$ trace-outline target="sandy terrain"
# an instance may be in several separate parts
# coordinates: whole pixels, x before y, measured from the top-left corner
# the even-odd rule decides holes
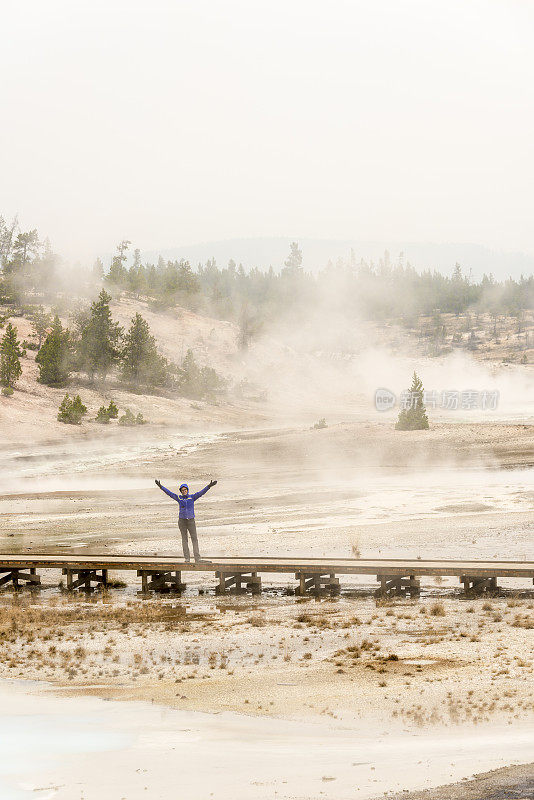
[[[464,599],[455,580],[428,579],[419,600],[374,600],[375,577],[343,578],[341,598],[296,599],[294,575],[265,577],[262,597],[215,597],[213,575],[194,573],[182,597],[137,598],[137,578],[114,573],[110,578],[129,583],[90,598],[69,596],[58,589],[62,575],[48,572],[41,593],[0,593],[0,680],[46,681],[34,690],[62,696],[67,717],[82,703],[101,720],[102,697],[121,723],[104,738],[99,758],[106,759],[112,784],[104,790],[78,777],[94,773],[94,745],[81,746],[64,769],[43,761],[30,788],[49,786],[41,797],[136,798],[149,791],[134,783],[121,795],[121,782],[137,757],[154,797],[167,797],[173,746],[195,766],[212,757],[201,784],[184,776],[189,798],[244,796],[339,800],[435,787],[499,767],[530,761],[534,736],[533,658],[534,596],[528,581],[504,580],[498,597]],[[103,388],[78,387],[92,414],[109,398],[144,414],[152,423],[132,431],[85,422],[79,429],[60,425],[53,417],[64,392],[39,386],[32,352],[25,361],[20,393],[0,402],[0,549],[6,552],[53,551],[175,554],[179,549],[176,505],[154,486],[154,477],[175,489],[184,478],[197,489],[214,476],[220,483],[196,506],[203,554],[532,559],[534,519],[532,373],[519,365],[503,375],[462,356],[426,363],[429,379],[437,387],[509,387],[496,415],[432,414],[429,432],[395,433],[392,414],[378,415],[369,403],[374,385],[397,386],[409,367],[367,352],[357,370],[367,378],[357,382],[354,362],[303,356],[291,373],[292,351],[265,347],[244,357],[235,352],[234,330],[215,320],[154,315],[149,319],[167,354],[175,348],[177,330],[187,344],[196,342],[200,360],[217,358],[221,369],[251,375],[258,384],[276,374],[268,400],[232,396],[222,404],[195,403],[171,396],[128,395],[112,381]],[[126,736],[132,713],[145,721],[151,736],[135,744]],[[248,746],[255,777],[244,776],[235,753]],[[138,306],[126,300],[114,312],[124,323]],[[17,775],[10,776],[15,798],[28,796]],[[223,755],[237,782],[219,778]],[[184,743],[183,728],[195,730],[194,746]],[[317,431],[311,423],[325,415],[329,426]],[[115,700],[157,704],[158,711]]]
[[[99,407],[113,399],[122,413],[128,407],[136,414],[141,412],[153,431],[166,425],[176,425],[176,418],[193,430],[220,429],[226,426],[235,427],[245,415],[252,425],[265,418],[258,408],[254,408],[242,400],[226,403],[194,401],[167,392],[148,394],[127,392],[122,384],[112,376],[103,384],[90,385],[82,376],[74,376],[67,388],[51,388],[38,383],[39,370],[35,360],[35,351],[28,349],[22,361],[23,372],[14,396],[10,398],[0,397],[0,436],[3,445],[24,446],[51,443],[56,447],[61,440],[68,442],[106,441],[110,435],[120,437],[124,432],[117,429],[116,423],[110,426],[100,425],[94,421]],[[213,361],[219,365],[224,365],[229,343],[235,336],[235,329],[228,323],[188,314],[187,318],[189,335],[183,338],[182,316],[163,316],[168,336],[158,342],[163,353],[178,363],[189,346],[195,344],[195,355],[200,364]],[[71,395],[80,394],[88,412],[81,426],[67,426],[57,421],[57,410],[66,392]],[[135,311],[126,303],[114,309],[115,318],[126,324],[137,309],[147,316],[153,317],[143,304],[135,303]],[[10,321],[17,327],[19,341],[33,340],[30,320],[23,317],[11,317]],[[179,352],[170,352],[180,341]],[[210,334],[216,330],[216,337],[210,339]],[[137,432],[142,441],[143,432]],[[70,323],[67,317],[63,324]]]
[[[529,595],[467,601],[448,596],[429,596],[417,602],[401,601],[379,603],[368,597],[347,597],[319,602],[282,597],[275,593],[261,599],[197,597],[179,600],[127,599],[116,589],[104,602],[53,596],[40,599],[20,598],[15,605],[6,597],[0,608],[2,631],[0,677],[55,681],[69,692],[88,692],[111,698],[150,700],[191,710],[228,711],[298,719],[325,715],[354,728],[371,718],[387,727],[392,727],[534,720],[531,647],[534,624],[534,603]]]
[[[294,586],[294,576],[273,576],[261,598],[213,596],[214,576],[193,575],[182,598],[139,599],[129,574],[129,585],[90,599],[71,597],[56,590],[62,575],[48,572],[40,595],[3,593],[0,608],[0,678],[48,681],[61,695],[153,702],[188,713],[205,712],[253,716],[302,725],[324,723],[353,742],[362,730],[383,730],[391,737],[414,736],[491,736],[495,726],[517,726],[534,737],[533,661],[534,598],[527,582],[503,581],[503,596],[465,601],[453,579],[425,582],[422,599],[378,602],[372,597],[373,577],[344,580],[340,599],[302,600],[284,594]],[[50,445],[31,449],[4,449],[1,491],[2,549],[11,551],[73,548],[73,552],[175,552],[177,548],[176,507],[152,483],[156,475],[173,487],[186,475],[195,488],[214,475],[220,482],[198,505],[198,522],[205,554],[361,555],[496,558],[532,558],[532,427],[528,425],[437,425],[427,433],[395,434],[390,425],[364,422],[336,425],[320,431],[301,428],[204,434],[141,431],[143,438],[110,437],[107,442],[90,441],[85,448]],[[381,771],[382,791],[432,786],[513,762],[512,759],[464,760],[460,771],[435,768],[413,784]],[[352,783],[338,783],[337,794],[310,785],[298,794],[288,767],[288,797],[344,797]],[[366,797],[376,796],[370,781]]]
[[[510,557],[524,558],[531,548],[533,483],[532,479],[533,441],[531,425],[437,425],[429,432],[397,433],[387,424],[362,423],[334,426],[324,430],[294,429],[198,435],[143,430],[130,437],[108,435],[107,441],[50,445],[24,450],[6,447],[1,455],[0,512],[9,550],[62,546],[90,548],[93,553],[105,547],[132,552],[174,552],[176,544],[175,506],[154,488],[154,477],[175,488],[185,476],[194,487],[203,486],[212,475],[220,484],[200,502],[204,548],[212,554],[354,555],[353,546],[366,556],[395,554],[432,557],[498,557],[503,548],[503,531]]]
[[[197,314],[179,307],[157,312],[148,301],[127,296],[112,302],[113,317],[126,328],[137,311],[147,318],[161,353],[178,365],[190,347],[199,363],[212,365],[228,382],[229,394],[207,401],[192,401],[165,390],[155,394],[131,393],[112,374],[104,384],[90,385],[83,375],[74,375],[67,389],[39,385],[35,351],[29,348],[22,362],[23,372],[13,398],[0,397],[0,440],[4,446],[29,446],[75,442],[85,446],[120,435],[115,422],[109,427],[94,422],[98,408],[113,399],[123,412],[127,407],[150,422],[150,433],[136,431],[141,441],[177,430],[197,432],[309,425],[326,416],[328,423],[385,420],[391,425],[399,408],[380,416],[374,408],[374,391],[385,386],[397,394],[406,389],[416,366],[429,393],[454,390],[498,393],[498,406],[492,411],[475,409],[446,411],[438,403],[429,415],[434,423],[531,422],[534,417],[534,365],[527,344],[534,340],[529,319],[518,335],[513,320],[500,320],[502,338],[496,344],[489,329],[493,323],[488,317],[480,316],[479,345],[476,350],[468,350],[461,328],[465,321],[452,316],[445,321],[450,334],[439,358],[429,355],[428,320],[422,319],[419,326],[409,331],[390,323],[381,325],[359,321],[332,332],[312,347],[308,334],[296,326],[273,331],[268,329],[246,352],[238,349],[238,328],[233,323]],[[80,428],[57,423],[56,414],[65,392],[80,394],[89,411]],[[29,318],[16,316],[9,319],[17,327],[19,340],[35,341]],[[63,316],[64,325],[72,324],[68,316]],[[7,307],[0,307],[0,312],[9,313]],[[339,333],[343,347],[335,339]]]
[[[531,731],[521,725],[480,729],[407,732],[388,731],[373,724],[359,730],[345,729],[328,719],[306,722],[284,721],[226,713],[213,715],[171,709],[153,704],[104,702],[93,698],[60,698],[50,695],[46,685],[24,690],[18,685],[2,683],[0,689],[4,724],[10,730],[0,753],[0,788],[4,800],[23,800],[30,796],[39,800],[100,800],[104,798],[166,798],[170,790],[192,800],[214,797],[224,800],[232,800],[237,796],[259,798],[347,800],[357,797],[366,800],[405,788],[424,788],[437,779],[442,782],[459,779],[472,770],[485,770],[490,765],[524,761],[531,756]],[[28,744],[32,750],[33,759],[28,763]]]

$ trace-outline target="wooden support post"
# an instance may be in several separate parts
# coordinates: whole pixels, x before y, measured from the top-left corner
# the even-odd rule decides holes
[[[257,572],[252,572],[249,579],[247,580],[246,587],[253,595],[257,595],[261,594],[262,588],[261,576],[258,575]]]
[[[140,594],[147,595],[152,591],[160,593],[180,593],[185,590],[186,585],[181,582],[181,571],[165,571],[143,570],[138,570],[136,574],[142,578],[142,588]]]
[[[100,572],[96,569],[75,569],[65,568],[61,571],[66,577],[66,587],[68,591],[82,590],[89,593],[98,588],[104,588],[107,586],[108,574],[108,570],[103,568]],[[96,583],[96,586],[91,585]]]
[[[223,594],[227,593],[234,594],[240,594],[250,592],[253,594],[261,594],[262,588],[261,577],[255,572],[231,572],[217,571],[215,576],[219,579],[216,588],[216,594]]]
[[[467,575],[460,576],[460,581],[463,585],[465,593],[469,595],[478,595],[488,593],[496,593],[499,589],[496,576],[488,577],[473,576]]]
[[[328,585],[330,592],[332,596],[339,595],[341,591],[339,579],[336,577],[335,573],[330,573],[330,581]]]
[[[420,582],[414,573],[408,576],[381,574],[377,576],[377,581],[379,581],[380,585],[375,592],[375,596],[380,597],[396,596],[397,595],[414,597],[420,595]]]
[[[142,579],[142,593],[144,594],[148,594],[148,575],[145,571],[141,571],[138,575],[140,574]]]
[[[304,573],[300,572],[295,574],[295,578],[300,582],[296,590],[296,594],[302,596],[308,594],[319,595],[329,593],[333,596],[340,594],[340,585],[339,580],[334,573],[323,574],[317,573]]]
[[[32,589],[40,588],[41,584],[40,576],[36,574],[36,568],[30,568],[29,571],[23,571],[22,569],[14,568],[12,569],[0,569],[0,587],[12,583],[14,589],[18,590],[26,587]]]

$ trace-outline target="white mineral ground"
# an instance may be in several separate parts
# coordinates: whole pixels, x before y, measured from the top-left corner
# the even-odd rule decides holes
[[[3,683],[0,687],[2,710],[2,746],[0,752],[0,788],[3,800],[18,800],[25,797],[96,800],[103,798],[126,798],[134,800],[173,795],[199,800],[210,797],[229,800],[239,796],[264,800],[297,798],[366,799],[388,792],[446,783],[499,766],[524,762],[532,759],[532,727],[521,723],[513,727],[496,725],[460,730],[390,731],[373,722],[359,729],[335,726],[324,721],[308,722],[251,717],[228,712],[219,714],[181,711],[139,702],[121,703],[81,697],[66,700]]]
[[[295,583],[293,575],[264,577],[265,594],[258,598],[213,597],[213,574],[184,575],[189,587],[183,598],[139,599],[136,573],[110,575],[129,583],[95,599],[71,598],[56,591],[61,574],[47,571],[40,595],[0,595],[0,656],[1,702],[0,797],[75,798],[109,800],[170,797],[205,798],[366,798],[460,781],[485,770],[534,760],[533,646],[534,600],[530,581],[502,580],[508,594],[490,599],[463,600],[456,580],[425,580],[422,599],[377,604],[369,592],[374,578],[340,578],[346,592],[340,599],[302,602],[281,592]],[[0,456],[0,550],[12,552],[70,549],[74,552],[171,553],[179,551],[175,504],[154,487],[154,477],[174,487],[185,478],[197,489],[213,476],[220,482],[196,507],[202,548],[205,555],[270,555],[533,559],[533,428],[528,419],[521,423],[436,424],[431,431],[396,435],[389,423],[353,422],[311,431],[308,427],[204,434],[146,426],[137,439],[116,430],[74,441],[6,444]]]

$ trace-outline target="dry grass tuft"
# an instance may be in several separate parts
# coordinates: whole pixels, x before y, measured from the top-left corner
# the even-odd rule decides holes
[[[262,617],[258,615],[253,615],[247,618],[246,622],[252,626],[258,628],[266,626],[266,620]]]
[[[516,614],[512,623],[512,627],[519,628],[530,629],[534,629],[534,618],[527,615]]]

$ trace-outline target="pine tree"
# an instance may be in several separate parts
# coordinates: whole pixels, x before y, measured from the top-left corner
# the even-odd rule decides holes
[[[409,392],[409,398],[410,402],[409,407],[401,410],[395,428],[398,430],[421,430],[429,428],[429,424],[428,419],[423,401],[423,394],[424,390],[421,380],[414,370],[412,382]]]
[[[32,326],[34,333],[38,339],[38,347],[41,348],[42,342],[47,333],[51,323],[51,315],[44,311],[43,305],[40,305],[37,310],[33,312],[32,319]]]
[[[17,338],[17,328],[10,323],[8,323],[0,344],[0,384],[4,387],[13,389],[22,372],[20,358],[23,354],[20,344]]]
[[[125,337],[125,344],[122,354],[122,365],[121,376],[124,381],[130,384],[141,385],[152,387],[161,386],[167,382],[167,363],[157,352],[155,338],[151,335],[149,325],[138,312],[137,312]]]
[[[141,251],[135,248],[133,256],[133,263],[128,272],[127,284],[129,289],[135,293],[137,298],[146,285],[146,280],[145,269],[141,262]]]
[[[82,327],[78,351],[80,368],[87,373],[92,382],[97,374],[104,380],[111,369],[118,359],[120,354],[120,343],[122,336],[122,328],[112,320],[109,304],[112,298],[103,288],[97,299],[91,306],[89,319]]]
[[[119,425],[128,427],[132,427],[138,425],[143,425],[147,423],[142,414],[140,413],[134,415],[132,411],[128,407],[124,413],[119,419]]]
[[[192,294],[200,290],[200,285],[197,277],[192,270],[190,264],[187,260],[181,259],[178,265],[178,285],[180,290],[188,294]]]
[[[179,388],[182,394],[193,399],[201,399],[207,396],[216,394],[222,390],[225,386],[225,381],[221,377],[213,368],[205,366],[201,368],[196,361],[193,353],[190,348],[186,354],[179,372],[180,376],[179,381]]]
[[[201,370],[194,357],[193,351],[188,349],[185,357],[182,362],[180,380],[179,384],[181,392],[185,395],[193,398],[200,397],[202,393],[201,388]]]
[[[104,274],[104,266],[102,260],[99,258],[97,258],[94,264],[92,269],[93,277],[96,281],[100,282],[103,278]]]
[[[77,395],[71,399],[69,395],[66,394],[59,408],[57,416],[58,421],[67,424],[81,424],[82,417],[87,413],[87,409],[81,400],[80,395]]]
[[[33,262],[31,266],[32,272],[32,276],[36,286],[42,291],[46,292],[50,290],[50,286],[54,279],[59,261],[59,256],[53,250],[49,239],[47,237],[43,243],[43,252]]]
[[[40,245],[37,230],[33,230],[19,233],[16,238],[12,248],[13,258],[9,266],[9,271],[16,272],[24,272],[32,256],[36,256]]]
[[[450,305],[457,317],[464,310],[467,305],[467,291],[468,283],[462,272],[460,264],[456,262],[454,269],[452,279],[450,285]]]
[[[116,419],[118,416],[118,409],[116,405],[113,401],[110,401],[109,407],[101,406],[98,410],[96,420],[98,422],[101,424],[108,424],[111,419]]]
[[[108,409],[104,406],[101,406],[98,410],[96,418],[96,422],[103,424],[109,424],[110,420],[110,417],[108,413]]]
[[[18,226],[18,221],[16,217],[9,224],[4,218],[0,216],[0,267],[5,268],[8,266],[11,256],[15,232]]]
[[[238,342],[240,349],[247,350],[252,339],[256,332],[256,326],[254,318],[247,303],[244,303],[242,307],[239,322],[239,331]]]
[[[56,314],[53,322],[51,331],[46,338],[35,359],[39,367],[39,382],[51,386],[63,386],[68,382],[70,371],[71,344],[69,331],[63,328],[59,318]]]
[[[302,251],[299,249],[298,242],[292,242],[290,245],[290,253],[288,257],[284,263],[286,269],[282,272],[291,273],[299,273],[302,269]]]
[[[136,418],[132,411],[128,407],[124,413],[119,419],[119,425],[124,426],[136,426]]]
[[[109,272],[106,276],[107,281],[118,286],[122,285],[126,282],[128,274],[124,264],[127,259],[126,252],[131,242],[128,240],[122,240],[117,247],[117,254],[113,257]]]

